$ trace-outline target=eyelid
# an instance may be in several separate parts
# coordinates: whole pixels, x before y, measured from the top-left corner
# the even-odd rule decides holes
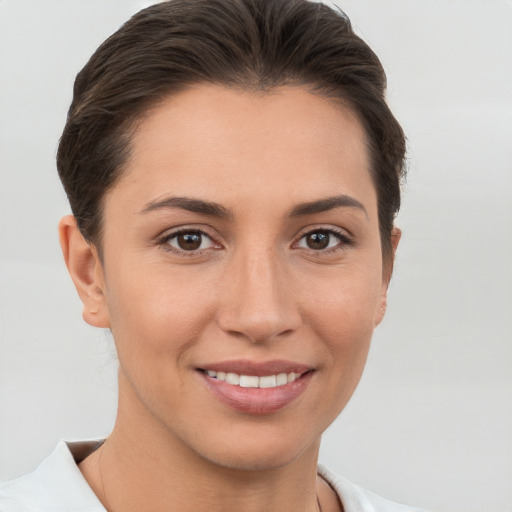
[[[297,247],[298,243],[307,235],[318,232],[325,232],[333,235],[339,239],[339,243],[337,246],[321,250],[317,250],[306,248],[299,248],[301,249],[308,250],[313,253],[319,254],[333,252],[345,248],[343,247],[354,245],[354,240],[352,235],[345,229],[331,225],[320,225],[316,226],[309,226],[301,230],[293,242],[292,247]]]
[[[170,252],[180,255],[189,256],[195,256],[200,255],[209,250],[217,250],[223,247],[221,243],[217,241],[219,237],[212,234],[209,229],[205,229],[204,225],[199,226],[195,225],[184,225],[173,228],[169,228],[156,237],[155,241],[155,245],[159,246]],[[211,240],[213,247],[188,251],[173,246],[168,242],[181,234],[185,234],[188,233],[198,233]]]
[[[155,245],[163,247],[167,250],[179,255],[192,256],[200,255],[207,251],[221,249],[225,247],[219,240],[220,236],[215,232],[215,234],[211,233],[214,229],[209,226],[192,224],[190,225],[184,225],[166,229],[159,235],[155,239]],[[318,254],[324,254],[340,250],[355,243],[352,234],[345,229],[337,226],[329,225],[318,225],[314,226],[308,226],[304,228],[294,237],[294,241],[291,245],[292,248],[296,248]],[[206,237],[211,240],[213,247],[187,251],[173,246],[169,244],[169,240],[185,233],[198,233]],[[304,247],[298,247],[299,242],[306,236],[316,232],[325,232],[331,234],[337,238],[339,242],[336,246],[329,248],[317,250]]]

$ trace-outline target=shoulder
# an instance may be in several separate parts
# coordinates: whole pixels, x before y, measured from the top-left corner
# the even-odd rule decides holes
[[[421,509],[393,502],[361,487],[330,471],[322,465],[318,465],[318,473],[336,492],[342,504],[345,512],[427,512]]]
[[[51,455],[41,463],[35,471],[19,478],[0,484],[0,512],[68,512],[72,510],[76,512],[106,512],[81,474],[74,457],[67,443],[61,441]]]

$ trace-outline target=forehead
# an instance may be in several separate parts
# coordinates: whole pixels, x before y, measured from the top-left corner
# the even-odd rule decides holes
[[[365,132],[355,113],[338,103],[297,87],[282,87],[263,93],[241,91],[213,85],[200,85],[181,93],[170,96],[147,114],[139,124],[133,138],[130,158],[116,189],[130,186],[149,201],[162,194],[207,195],[209,199],[224,202],[230,192],[230,200],[248,201],[259,195],[279,201],[282,194],[298,202],[341,193],[349,193],[361,199],[376,199],[369,171],[369,160]]]

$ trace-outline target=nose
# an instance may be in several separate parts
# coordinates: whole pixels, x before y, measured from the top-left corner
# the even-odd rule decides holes
[[[222,304],[217,313],[217,320],[220,327],[227,332],[255,343],[263,343],[286,336],[297,330],[301,322],[301,317],[290,273],[275,255],[272,249],[236,255],[226,271],[222,287]]]

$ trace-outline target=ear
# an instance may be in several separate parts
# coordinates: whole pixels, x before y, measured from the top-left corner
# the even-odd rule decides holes
[[[106,297],[106,291],[102,264],[95,246],[86,241],[79,230],[75,219],[71,214],[62,218],[59,224],[59,237],[64,259],[70,275],[74,283],[83,305],[83,319],[92,326],[106,328],[110,327],[110,323]]]
[[[381,323],[387,308],[387,292],[393,269],[397,248],[402,234],[400,229],[394,226],[391,232],[391,242],[392,250],[391,261],[384,263],[381,294],[379,308],[375,317],[375,327]]]

